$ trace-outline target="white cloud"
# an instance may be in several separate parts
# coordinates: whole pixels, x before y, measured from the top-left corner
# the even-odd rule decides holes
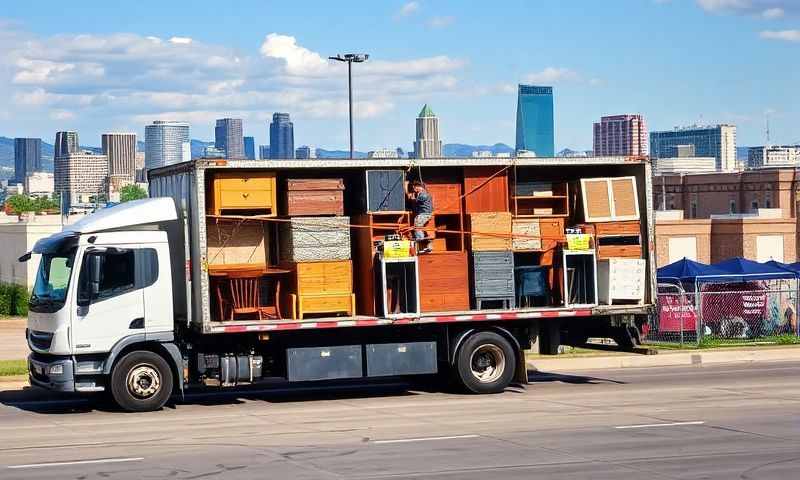
[[[412,1],[406,3],[402,6],[398,12],[398,16],[403,16],[403,17],[411,15],[417,12],[420,6],[418,1]]]
[[[171,37],[169,40],[170,43],[181,45],[187,45],[192,43],[194,39],[187,37],[180,37],[174,36],[176,37]]]
[[[290,36],[271,33],[267,35],[260,49],[263,56],[282,60],[285,62],[287,73],[294,75],[316,75],[328,73],[329,63],[317,53],[298,45],[295,38]]]
[[[696,0],[698,5],[703,9],[709,12],[718,13],[733,13],[751,15],[756,15],[768,20],[783,18],[789,12],[796,13],[800,13],[800,2],[797,0]]]
[[[786,14],[783,8],[776,7],[774,8],[768,8],[762,12],[762,16],[766,19],[776,19],[781,18]]]
[[[437,16],[439,17],[434,17],[428,21],[428,25],[433,28],[443,28],[447,27],[451,25],[455,22],[455,17],[451,16]]]
[[[71,111],[63,110],[55,110],[50,113],[50,118],[54,120],[70,120],[75,117],[75,113]]]
[[[764,39],[785,41],[792,42],[800,42],[800,30],[786,30],[774,31],[768,30],[760,32],[760,37]]]
[[[524,81],[531,83],[551,84],[581,80],[580,76],[574,71],[567,68],[548,67],[539,72],[529,73],[524,77]]]

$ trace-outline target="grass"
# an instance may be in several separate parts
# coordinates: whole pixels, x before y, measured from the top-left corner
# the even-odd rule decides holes
[[[685,341],[683,345],[677,344],[660,343],[648,344],[648,346],[662,350],[690,350],[731,347],[750,347],[796,345],[800,345],[800,336],[796,336],[792,334],[767,336],[744,340],[738,339],[721,338],[712,336],[704,336],[699,345],[692,341]]]
[[[23,375],[28,373],[28,366],[26,360],[0,360],[0,376],[10,376]]]

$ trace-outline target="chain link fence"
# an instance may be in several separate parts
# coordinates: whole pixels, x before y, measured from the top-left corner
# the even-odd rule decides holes
[[[756,281],[733,284],[712,283],[700,285],[699,291],[685,291],[681,286],[672,284],[658,284],[657,310],[645,328],[645,342],[652,344],[690,345],[705,346],[736,344],[771,343],[775,344],[800,343],[800,332],[798,328],[798,292],[794,280],[777,282]]]

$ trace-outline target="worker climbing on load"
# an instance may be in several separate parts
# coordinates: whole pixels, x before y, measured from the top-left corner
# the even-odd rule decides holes
[[[424,229],[427,223],[431,220],[433,212],[433,198],[421,180],[417,179],[411,182],[412,191],[407,193],[408,198],[412,203],[412,210],[414,214],[414,239],[417,243],[418,247],[418,253],[423,254],[432,252],[431,242],[426,236]]]

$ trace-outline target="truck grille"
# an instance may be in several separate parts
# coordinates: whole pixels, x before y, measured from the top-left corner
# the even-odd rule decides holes
[[[40,350],[49,350],[52,342],[53,337],[53,333],[47,332],[33,331],[29,331],[28,336],[29,345],[34,348]]]

